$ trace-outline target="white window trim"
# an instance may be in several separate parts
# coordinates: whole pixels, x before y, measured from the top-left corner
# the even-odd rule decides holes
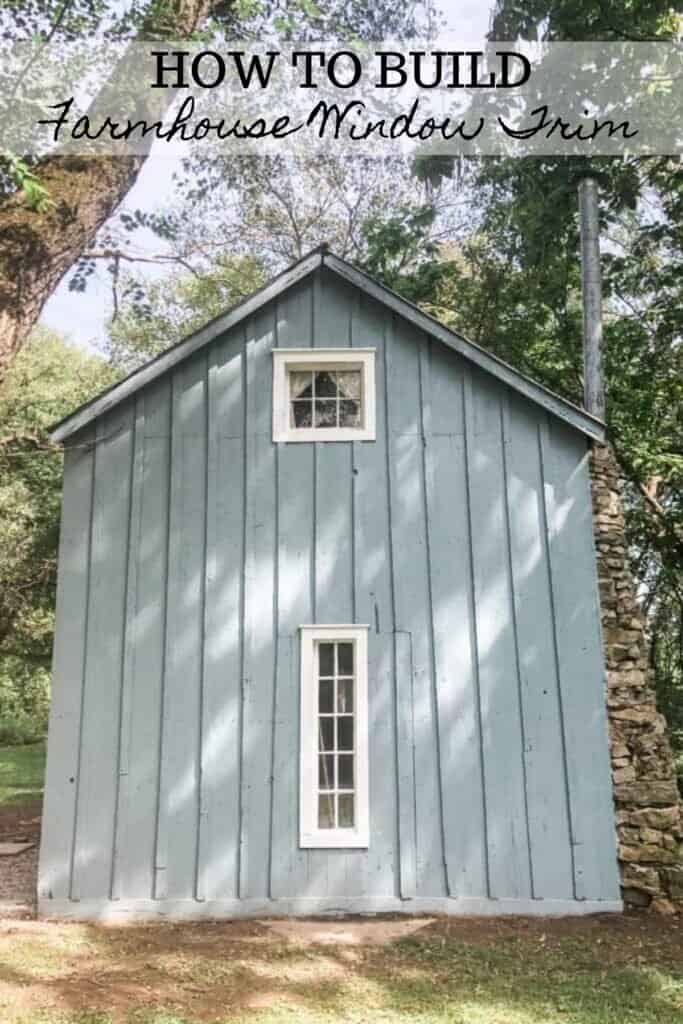
[[[367,848],[369,844],[368,712],[368,625],[305,625],[300,627],[301,666],[300,763],[300,848]],[[315,644],[322,641],[350,641],[354,643],[355,683],[354,705],[355,727],[355,828],[320,829],[317,824],[318,782],[318,692],[315,659]]]
[[[375,348],[290,348],[286,349],[273,349],[273,442],[375,441],[376,435]],[[353,368],[360,369],[362,382],[361,403],[363,422],[360,427],[294,428],[290,424],[288,373],[292,370],[309,370],[321,366],[341,370]]]

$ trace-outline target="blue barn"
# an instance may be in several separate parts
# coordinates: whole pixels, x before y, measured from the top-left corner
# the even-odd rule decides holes
[[[603,437],[603,424],[450,330],[323,248],[311,253],[258,292],[69,416],[52,433],[66,448],[53,683],[39,886],[39,913],[83,918],[225,916],[354,912],[571,913],[620,909],[588,460],[590,443]]]

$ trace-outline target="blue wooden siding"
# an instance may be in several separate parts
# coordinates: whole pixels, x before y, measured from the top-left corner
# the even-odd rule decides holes
[[[367,898],[459,897],[612,900],[618,898],[586,439],[338,279],[319,271],[76,436],[66,454],[53,696],[39,889],[43,900]],[[367,851],[298,849],[299,698],[299,624],[369,623],[370,845]],[[376,347],[377,442],[273,445],[271,438],[271,348],[314,345]]]

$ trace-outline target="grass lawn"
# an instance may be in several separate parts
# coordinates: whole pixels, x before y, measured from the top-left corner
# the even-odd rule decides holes
[[[614,915],[580,919],[442,919],[406,925],[391,919],[376,922],[288,924],[284,934],[258,922],[237,922],[136,925],[114,927],[0,918],[0,1024],[320,1024],[624,1024],[683,1024],[683,919]],[[44,763],[43,744],[0,749],[0,804],[9,816],[41,795]],[[388,937],[402,928],[402,938]]]
[[[45,744],[42,742],[23,746],[0,747],[0,805],[26,803],[40,797],[42,793],[45,763]]]
[[[10,920],[0,923],[0,1019],[5,1024],[199,1024],[203,1022],[249,1022],[253,1024],[371,1024],[603,1024],[681,1024],[683,1020],[683,923],[663,918],[614,917],[571,920],[437,920],[396,941],[373,945],[353,944],[322,922],[316,935],[279,937],[261,923],[158,924],[117,927]]]

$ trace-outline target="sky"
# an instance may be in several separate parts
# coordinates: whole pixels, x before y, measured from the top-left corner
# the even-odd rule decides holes
[[[106,325],[112,311],[109,275],[104,266],[98,264],[93,275],[89,278],[87,290],[83,293],[69,291],[67,275],[45,306],[39,323],[58,331],[74,344],[89,350],[100,350],[106,335]],[[134,209],[151,210],[173,200],[172,176],[177,167],[177,161],[164,156],[153,149],[134,186],[124,201],[125,206]],[[441,0],[440,6],[445,22],[444,33],[457,37],[458,43],[462,48],[481,48],[489,25],[491,5],[489,0]],[[150,252],[160,250],[158,242],[149,238]]]

